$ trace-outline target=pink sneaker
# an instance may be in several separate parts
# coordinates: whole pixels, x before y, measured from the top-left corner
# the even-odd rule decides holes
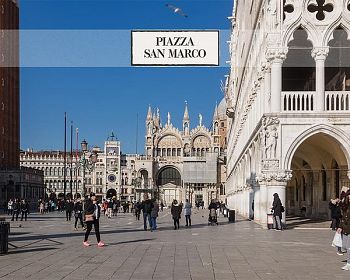
[[[85,242],[84,240],[83,245],[86,247],[90,246],[90,245],[86,240]]]
[[[101,241],[100,241],[97,246],[100,247],[102,247],[106,245]]]

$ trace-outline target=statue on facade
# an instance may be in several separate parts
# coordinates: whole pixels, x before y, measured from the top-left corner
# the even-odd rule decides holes
[[[202,126],[202,118],[203,118],[201,113],[200,115],[199,113],[199,126]]]
[[[279,120],[276,118],[270,118],[265,117],[262,121],[262,127],[260,133],[259,131],[260,145],[263,155],[263,159],[275,159],[277,155],[277,142],[278,136],[277,125],[279,124]]]
[[[143,175],[141,175],[141,187],[144,188],[145,184],[145,180]]]
[[[167,125],[169,126],[171,122],[171,119],[170,112],[168,112],[167,117]]]

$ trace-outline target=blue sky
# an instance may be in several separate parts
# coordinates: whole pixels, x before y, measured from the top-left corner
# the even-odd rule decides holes
[[[21,44],[21,65],[26,67],[21,68],[21,149],[28,148],[57,150],[63,148],[63,114],[67,111],[69,121],[73,119],[75,127],[79,127],[80,139],[85,138],[92,145],[101,145],[112,129],[122,143],[122,152],[135,153],[136,129],[136,121],[138,113],[139,131],[138,152],[144,152],[144,127],[148,104],[160,108],[163,123],[169,110],[174,124],[180,128],[183,114],[184,100],[188,101],[192,127],[198,124],[198,114],[202,112],[205,125],[210,125],[215,102],[223,97],[220,91],[220,82],[229,71],[224,62],[227,57],[227,46],[222,43],[221,54],[221,67],[181,67],[169,68],[133,67],[120,63],[120,67],[27,67],[32,65],[39,66],[42,61],[51,59],[65,63],[77,57],[90,61],[92,57],[98,61],[114,59],[121,62],[125,60],[125,56],[129,56],[130,42],[122,36],[117,40],[111,40],[98,30],[115,30],[116,34],[127,34],[132,29],[220,29],[222,34],[221,42],[226,42],[230,24],[227,18],[231,13],[233,1],[225,0],[201,1],[169,1],[85,0],[73,1],[51,0],[22,0],[20,4]],[[94,39],[92,48],[84,47],[85,39],[74,39],[67,37],[55,42],[49,37],[29,36],[33,31],[40,35],[44,28],[49,35],[50,30],[94,30],[104,35],[98,40]],[[166,3],[181,7],[190,17],[184,18],[174,14],[165,7]],[[73,46],[79,50],[71,51]]]

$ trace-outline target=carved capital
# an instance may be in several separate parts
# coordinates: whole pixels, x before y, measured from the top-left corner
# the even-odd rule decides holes
[[[316,60],[326,60],[327,57],[329,52],[329,47],[315,47],[314,49],[313,47],[312,53],[312,57]]]
[[[286,58],[288,52],[288,48],[268,48],[266,52],[266,58],[268,62],[273,63],[283,63],[283,62]]]

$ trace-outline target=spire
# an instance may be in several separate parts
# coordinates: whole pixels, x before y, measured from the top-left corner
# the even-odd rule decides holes
[[[147,116],[147,120],[152,120],[152,110],[150,105],[149,104]]]
[[[183,119],[183,121],[188,121],[189,119],[189,115],[188,110],[187,101],[185,101],[185,109]]]
[[[218,120],[219,119],[218,110],[218,105],[216,101],[216,104],[213,118],[214,120]]]
[[[167,124],[169,127],[171,123],[171,119],[170,112],[168,112],[167,117]]]

